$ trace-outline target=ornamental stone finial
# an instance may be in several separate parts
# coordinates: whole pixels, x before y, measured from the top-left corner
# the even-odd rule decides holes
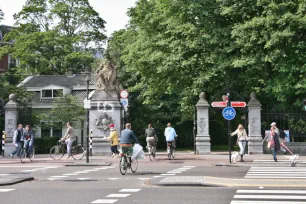
[[[17,94],[13,94],[15,93],[9,95],[9,100],[14,101],[18,100],[17,99]]]
[[[206,101],[207,96],[205,92],[201,92],[199,96],[200,101]]]
[[[257,98],[256,97],[256,93],[255,92],[251,92],[250,96],[251,98],[251,100],[256,100]]]

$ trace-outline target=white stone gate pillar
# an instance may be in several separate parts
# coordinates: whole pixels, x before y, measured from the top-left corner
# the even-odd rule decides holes
[[[196,103],[197,111],[197,126],[196,145],[196,153],[199,155],[210,154],[211,150],[210,136],[209,133],[209,105],[206,99],[206,94],[203,92],[201,92],[199,98],[200,98],[197,104]]]
[[[16,102],[17,98],[17,96],[16,94],[12,94],[9,96],[9,100],[11,100],[6,104],[4,108],[5,110],[5,130],[7,137],[6,136],[5,152],[5,156],[9,156],[9,155],[15,148],[16,147],[12,144],[14,133],[14,132],[17,128],[17,124],[19,117],[18,107],[18,103]]]
[[[262,136],[261,133],[261,106],[260,102],[256,99],[256,95],[253,91],[250,95],[251,98],[248,104],[248,110],[249,134],[250,139],[248,145],[248,153],[251,154],[263,154]]]

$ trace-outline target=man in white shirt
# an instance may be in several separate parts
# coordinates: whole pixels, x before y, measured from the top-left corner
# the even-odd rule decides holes
[[[175,129],[172,126],[171,128],[171,123],[169,123],[168,122],[167,127],[165,130],[164,135],[166,138],[167,143],[170,142],[172,142],[172,145],[174,149],[176,148],[175,139],[177,136]]]

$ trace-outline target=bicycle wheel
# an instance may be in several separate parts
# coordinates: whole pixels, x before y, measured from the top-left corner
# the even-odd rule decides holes
[[[122,175],[125,175],[127,170],[127,164],[126,157],[124,156],[122,156],[120,160],[119,166],[120,172]]]
[[[173,159],[175,158],[175,150],[172,148],[171,154]]]
[[[25,148],[22,148],[20,152],[20,159],[22,163],[25,163],[27,155],[26,150]]]
[[[152,161],[152,155],[153,157],[152,153],[152,149],[149,145],[148,150],[148,152],[150,161]]]
[[[75,160],[81,160],[84,156],[84,152],[85,152],[84,148],[80,145],[76,145],[76,146],[72,148],[71,155],[72,153],[72,158]]]
[[[134,174],[137,170],[138,166],[138,161],[137,160],[133,160],[130,165],[131,165],[131,170]]]
[[[62,147],[57,145],[53,146],[50,150],[50,154],[51,158],[53,158],[55,160],[60,160],[64,155],[64,151]]]
[[[33,145],[32,147],[32,152],[29,156],[30,161],[33,161],[35,156],[35,149]]]

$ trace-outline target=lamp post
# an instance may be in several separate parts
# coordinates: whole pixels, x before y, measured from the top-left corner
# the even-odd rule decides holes
[[[87,109],[86,126],[86,131],[87,135],[86,140],[86,163],[89,163],[89,110],[87,107],[86,111]],[[91,74],[88,70],[86,73],[87,92],[87,102],[89,99],[89,83],[91,79]]]

